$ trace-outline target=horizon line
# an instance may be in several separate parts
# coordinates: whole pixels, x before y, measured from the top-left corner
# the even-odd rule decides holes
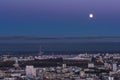
[[[35,36],[21,35],[15,35],[11,36],[13,35],[9,36],[1,36],[0,34],[0,40],[5,40],[18,39],[24,39],[33,40],[46,39],[100,39],[113,38],[120,38],[120,36]]]

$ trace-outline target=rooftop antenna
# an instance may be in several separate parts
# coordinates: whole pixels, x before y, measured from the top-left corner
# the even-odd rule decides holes
[[[43,54],[42,50],[42,46],[40,46],[40,49],[38,54],[39,56]]]
[[[19,67],[18,59],[16,57],[15,62],[16,63],[12,65],[15,67]]]

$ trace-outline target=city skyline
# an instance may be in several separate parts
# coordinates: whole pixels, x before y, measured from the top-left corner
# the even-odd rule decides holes
[[[120,80],[120,30],[120,0],[0,0],[0,80]]]

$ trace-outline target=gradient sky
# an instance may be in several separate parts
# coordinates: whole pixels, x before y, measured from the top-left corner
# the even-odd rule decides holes
[[[114,36],[115,35],[120,35],[120,0],[0,0],[0,35],[29,35],[48,36],[83,36],[104,35],[102,36],[110,35]],[[90,19],[89,16],[90,12],[94,14],[94,18]]]

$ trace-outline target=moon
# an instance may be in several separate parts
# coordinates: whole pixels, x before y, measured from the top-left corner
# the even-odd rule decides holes
[[[93,18],[94,15],[91,13],[89,14],[89,18]]]

